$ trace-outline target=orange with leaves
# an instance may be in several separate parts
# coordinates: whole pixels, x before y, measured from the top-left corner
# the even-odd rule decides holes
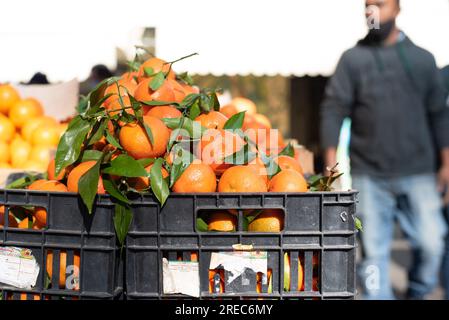
[[[292,170],[296,171],[301,174],[303,174],[303,170],[299,162],[294,158],[289,156],[283,155],[276,157],[274,161],[277,163],[281,170]]]
[[[153,79],[154,75],[162,71],[166,74],[167,79],[175,79],[176,77],[174,71],[170,69],[170,64],[163,60],[155,57],[152,57],[144,62],[140,67],[137,75],[139,83],[146,79]],[[150,74],[147,72],[150,71]]]
[[[151,158],[159,157],[165,154],[170,134],[168,129],[160,119],[150,116],[144,116],[143,120],[145,124],[151,131],[153,138],[153,142],[152,144],[144,128],[137,123],[129,123],[122,127],[120,131],[119,138],[121,146],[126,150],[128,154],[136,159]]]
[[[228,120],[229,119],[225,115],[220,112],[216,111],[211,111],[207,113],[204,113],[195,118],[195,121],[201,124],[201,126],[206,128],[209,129],[223,129],[224,126]]]
[[[130,178],[128,181],[129,185],[136,190],[141,191],[145,190],[149,188],[151,184],[151,181],[149,177],[139,177],[137,178]],[[169,175],[168,171],[164,168],[162,166],[161,170],[162,178],[164,179],[168,177]],[[145,167],[145,169],[149,174],[153,166],[153,164],[148,165],[150,166]]]
[[[116,82],[118,83],[113,83],[106,88],[104,94],[104,96],[111,94],[111,95],[104,103],[107,107],[110,103],[115,101],[119,99],[119,93],[120,91],[120,96],[123,98],[129,94],[134,96],[134,93],[137,87],[137,83],[135,81],[131,80],[123,79],[121,79]]]
[[[96,164],[96,161],[87,161],[79,164],[72,169],[69,174],[67,180],[67,187],[69,192],[73,192],[78,193],[79,190],[78,185],[80,178]],[[98,184],[97,193],[102,194],[106,193],[103,184],[102,178],[100,177]]]

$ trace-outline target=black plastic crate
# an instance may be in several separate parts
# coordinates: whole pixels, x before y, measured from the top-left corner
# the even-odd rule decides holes
[[[340,193],[320,192],[282,194],[278,193],[244,194],[171,194],[163,209],[151,195],[142,196],[133,203],[134,220],[127,238],[126,252],[125,283],[127,299],[181,299],[190,297],[182,295],[163,295],[162,258],[170,260],[199,261],[201,299],[241,299],[254,298],[277,299],[354,299],[356,294],[355,277],[356,232],[354,219],[357,193],[353,191]],[[222,270],[208,270],[212,252],[232,251],[235,244],[253,245],[253,250],[268,251],[268,269],[271,270],[272,291],[268,293],[268,284],[262,284],[259,275],[253,274],[251,279],[246,279],[245,286],[239,284],[226,287],[224,279],[228,275]],[[284,213],[285,224],[283,230],[277,233],[253,233],[242,230],[243,211],[250,209],[281,209]],[[205,210],[209,211],[237,209],[239,218],[238,230],[234,232],[199,232],[196,228],[196,215]],[[290,272],[291,286],[288,292],[284,291],[284,253],[288,253],[291,268]],[[303,281],[299,282],[298,268],[302,268]]]
[[[47,226],[41,230],[12,228],[6,225],[0,229],[0,246],[12,246],[30,249],[40,267],[40,271],[36,285],[32,290],[21,290],[0,284],[4,299],[34,300],[57,299],[77,300],[82,299],[117,299],[123,297],[123,262],[121,258],[113,223],[114,205],[108,196],[99,196],[96,203],[94,213],[89,215],[82,204],[79,195],[72,193],[66,193],[20,190],[0,190],[0,206],[5,206],[5,218],[11,207],[31,206],[42,207],[47,210]],[[64,260],[67,267],[73,265],[79,268],[79,281],[75,289],[68,289],[65,285],[69,276],[74,275],[74,271],[69,269],[64,270]],[[50,287],[46,278],[47,262],[52,264],[52,276]]]

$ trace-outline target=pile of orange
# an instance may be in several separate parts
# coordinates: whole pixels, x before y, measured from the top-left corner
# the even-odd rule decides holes
[[[65,129],[66,125],[60,124],[54,118],[44,115],[44,111],[40,102],[33,98],[22,98],[14,87],[8,84],[0,84],[0,168],[14,168],[41,172],[45,171],[51,156],[51,152],[56,148],[62,133]]]
[[[118,149],[105,136],[92,146],[96,151],[116,150],[115,158],[118,154],[126,154],[137,160],[164,158],[161,175],[166,179],[172,174],[170,168],[173,163],[173,154],[169,148],[173,141],[173,127],[168,128],[166,120],[179,118],[188,116],[204,129],[195,150],[189,150],[196,157],[170,186],[172,192],[185,193],[209,193],[301,192],[308,192],[308,186],[298,160],[287,155],[278,155],[285,145],[282,135],[273,129],[268,118],[258,113],[255,103],[248,99],[240,97],[233,99],[231,103],[216,110],[201,110],[192,118],[180,104],[189,95],[201,93],[199,88],[188,84],[177,77],[169,63],[157,58],[151,58],[140,66],[138,71],[125,73],[114,83],[105,88],[103,95],[108,95],[103,103],[103,108],[109,115],[108,131],[122,148]],[[0,102],[0,110],[9,112],[11,125],[6,140],[15,144],[28,143],[29,130],[33,131],[32,137],[39,129],[28,129],[28,124],[17,115],[15,110],[27,101],[27,112],[47,123],[46,128],[50,127],[50,119],[42,118],[42,108],[33,100],[20,100],[16,92],[10,86],[3,86],[4,96]],[[44,188],[54,188],[50,191],[61,191],[78,192],[78,181],[94,165],[95,161],[80,163],[67,168],[56,178],[55,173],[55,164],[53,159],[48,166],[48,178],[51,182]],[[250,230],[257,232],[261,231],[276,232],[283,228],[283,216],[276,211],[269,211],[256,217],[250,226]],[[235,211],[229,214],[225,212],[212,214],[209,220],[211,230],[228,231],[235,229]],[[148,176],[126,178],[127,185],[139,191],[147,191],[152,184]],[[245,111],[241,130],[247,133],[245,139],[240,133],[228,129],[226,125],[230,118]],[[254,153],[256,158],[240,163],[224,161],[245,148]],[[269,177],[264,159],[270,155],[279,167],[281,172]],[[135,114],[136,108],[130,103],[137,100],[141,105],[142,121],[131,121],[124,115]],[[159,72],[164,72],[164,79],[157,87],[153,84]],[[43,211],[35,210],[36,225],[42,222]],[[98,186],[98,193],[105,193],[101,177]],[[149,174],[151,166],[147,166],[146,170]],[[176,140],[185,139],[177,135]],[[154,101],[167,103],[159,105]],[[19,137],[18,127],[23,137]],[[84,150],[90,147],[85,145]],[[149,128],[152,138],[148,133]]]

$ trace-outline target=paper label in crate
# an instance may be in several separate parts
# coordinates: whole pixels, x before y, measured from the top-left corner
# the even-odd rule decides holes
[[[211,256],[210,266],[209,269],[215,269],[221,266],[224,270],[229,271],[231,275],[228,279],[228,283],[230,283],[245,272],[245,269],[251,269],[256,273],[260,272],[264,275],[264,284],[266,284],[267,266],[267,260],[268,256],[266,251],[235,251],[233,252],[213,252]]]
[[[31,250],[15,247],[0,247],[0,283],[10,285],[22,289],[30,289],[35,286],[39,272],[39,266],[34,257]]]
[[[169,261],[165,258],[163,258],[163,286],[164,294],[183,294],[198,298],[200,296],[199,273],[199,266],[198,262],[184,261]]]

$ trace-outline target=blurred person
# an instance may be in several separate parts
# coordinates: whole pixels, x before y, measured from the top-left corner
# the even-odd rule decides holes
[[[38,72],[34,74],[27,84],[49,84],[50,82],[48,80],[46,75],[40,72]]]
[[[99,64],[92,67],[89,77],[86,80],[81,83],[80,84],[80,94],[85,95],[86,95],[99,84],[103,80],[113,76],[113,74],[108,68],[108,67],[102,64]]]
[[[446,248],[443,260],[442,272],[443,280],[443,287],[445,291],[445,296],[446,300],[449,300],[449,234],[446,237]],[[441,70],[441,72],[446,90],[446,97],[447,95],[446,105],[449,109],[449,66],[447,66]],[[449,193],[446,189],[446,197],[444,202],[445,208],[445,215],[447,224],[449,225]]]
[[[334,75],[328,83],[321,111],[321,129],[322,145],[325,151],[325,163],[329,168],[335,164],[339,132],[343,120],[348,117],[352,120],[350,150],[353,188],[359,191],[358,213],[363,223],[363,229],[361,233],[362,259],[358,269],[366,299],[394,299],[390,278],[390,254],[394,228],[396,219],[410,241],[413,251],[413,264],[409,272],[407,299],[424,299],[437,285],[444,247],[444,238],[447,230],[442,213],[442,200],[438,190],[449,184],[449,114],[445,106],[443,85],[433,55],[415,45],[396,25],[396,19],[400,12],[400,0],[366,0],[366,16],[369,29],[367,36],[342,55]],[[372,25],[372,13],[376,13],[379,24]],[[437,170],[437,152],[441,158],[441,169]]]

